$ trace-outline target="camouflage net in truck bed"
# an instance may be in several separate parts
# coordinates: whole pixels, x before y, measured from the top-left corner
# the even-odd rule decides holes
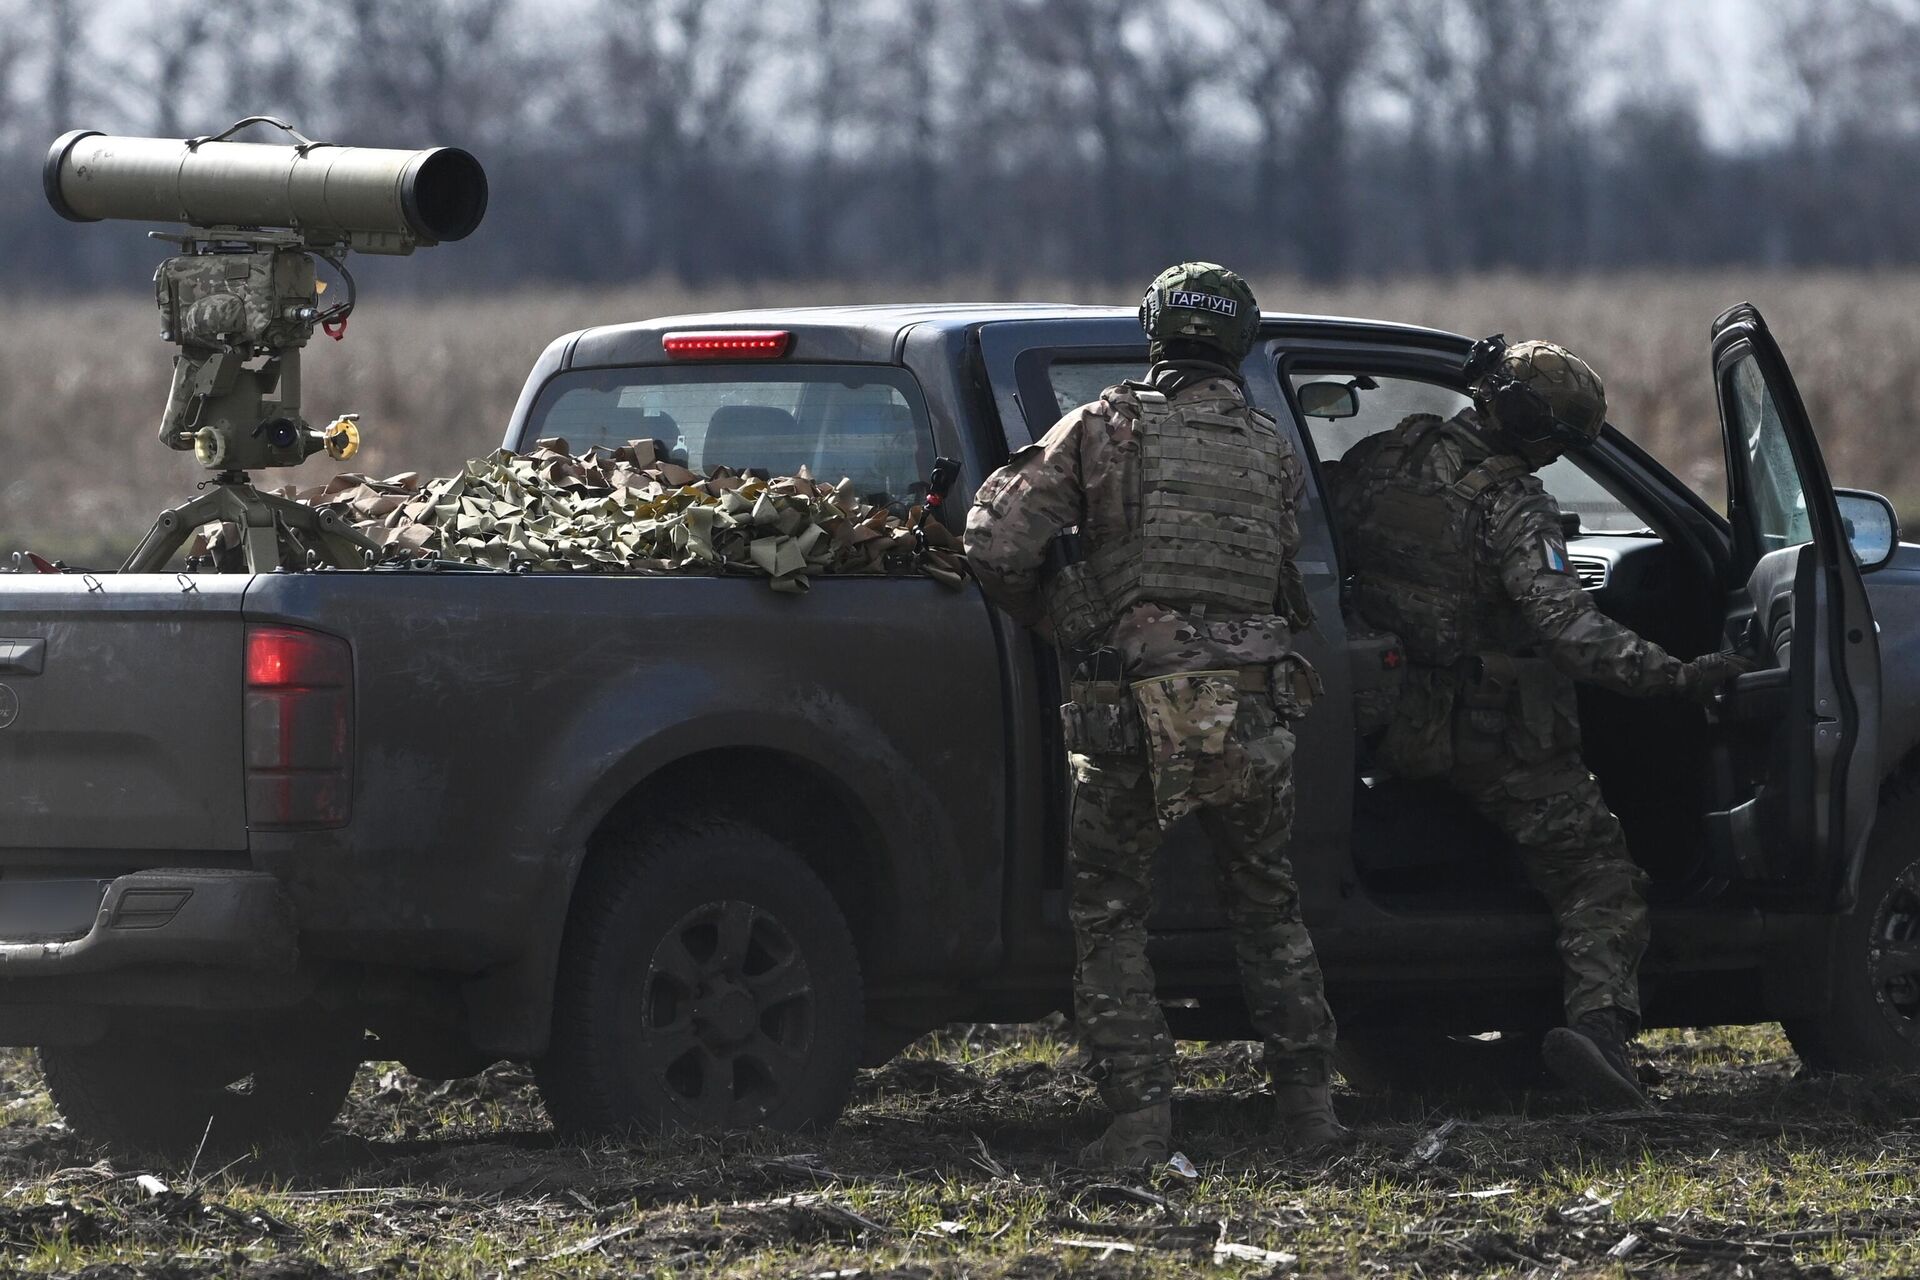
[[[902,515],[857,499],[850,480],[824,484],[805,474],[762,479],[718,466],[705,478],[658,455],[652,440],[574,455],[563,439],[546,439],[529,453],[501,452],[467,464],[460,474],[423,481],[416,472],[380,480],[341,474],[320,489],[279,489],[280,495],[335,511],[380,543],[388,558],[443,558],[507,569],[634,573],[751,573],[766,576],[777,591],[804,592],[814,574],[922,574],[959,587],[966,571],[956,536],[936,519],[925,520],[925,549],[919,549],[911,526],[919,510]],[[205,555],[239,543],[239,529],[212,524],[199,531],[190,554]]]

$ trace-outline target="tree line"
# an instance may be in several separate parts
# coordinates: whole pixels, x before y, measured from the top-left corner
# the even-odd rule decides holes
[[[1722,264],[1865,267],[1920,261],[1920,221],[1910,213],[1920,148],[1920,0],[1755,0],[1741,10],[1759,30],[1766,95],[1782,126],[1735,148],[1711,144],[1699,93],[1649,63],[1605,66],[1595,53],[1622,0],[145,0],[0,0],[0,237],[0,276],[45,289],[125,287],[156,255],[130,228],[68,227],[46,208],[37,176],[48,142],[69,127],[170,136],[213,132],[246,113],[282,115],[312,136],[370,145],[461,144],[483,159],[493,183],[489,221],[470,243],[424,256],[409,280],[490,287],[528,281],[977,280],[1000,291],[1142,279],[1170,259],[1205,255],[1257,272],[1319,279],[1510,270],[1575,271]],[[1668,60],[1713,66],[1723,50],[1666,49]]]

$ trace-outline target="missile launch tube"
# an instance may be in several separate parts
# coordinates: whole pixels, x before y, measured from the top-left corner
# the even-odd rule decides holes
[[[351,240],[362,249],[397,251],[462,239],[479,225],[488,201],[483,167],[467,151],[448,147],[412,151],[313,144],[287,145],[115,136],[81,129],[61,136],[51,147],[43,172],[46,194],[55,211],[73,221],[123,220],[182,223],[197,227],[286,228],[314,238]]]

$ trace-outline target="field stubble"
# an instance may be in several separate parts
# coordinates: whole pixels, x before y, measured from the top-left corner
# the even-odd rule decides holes
[[[828,1135],[666,1139],[580,1148],[551,1136],[525,1070],[501,1066],[473,1079],[431,1085],[386,1066],[364,1068],[342,1124],[320,1145],[189,1167],[99,1161],[57,1125],[25,1053],[0,1056],[0,1274],[86,1274],[90,1280],[168,1280],[233,1275],[265,1280],[376,1276],[724,1275],[899,1278],[1224,1275],[1683,1275],[1703,1277],[1882,1276],[1920,1269],[1920,1135],[1913,1120],[1920,1082],[1800,1079],[1777,1028],[1661,1033],[1646,1039],[1663,1081],[1664,1112],[1587,1114],[1545,1094],[1431,1104],[1340,1094],[1361,1144],[1325,1167],[1286,1156],[1268,1139],[1251,1044],[1184,1045],[1176,1107],[1193,1175],[1086,1175],[1059,1162],[1100,1124],[1100,1110],[1057,1028],[959,1027],[862,1076],[846,1119]]]
[[[1720,492],[1719,439],[1706,348],[1708,324],[1722,308],[1744,298],[1759,303],[1780,336],[1818,426],[1836,482],[1920,497],[1920,478],[1909,442],[1920,413],[1920,273],[1845,275],[1730,273],[1559,279],[1488,277],[1312,288],[1278,281],[1255,282],[1267,307],[1412,321],[1474,334],[1492,331],[1554,337],[1590,357],[1609,382],[1613,421],[1705,493]],[[370,443],[350,468],[380,476],[409,469],[440,474],[496,446],[531,361],[553,337],[587,325],[717,308],[885,300],[992,299],[991,288],[961,282],[939,287],[788,285],[704,290],[657,286],[589,291],[529,291],[420,300],[368,290],[344,343],[317,339],[307,357],[305,408],[315,421],[341,411],[361,411]],[[149,297],[131,292],[122,296],[37,300],[21,307],[0,352],[0,551],[25,546],[99,565],[118,559],[164,506],[183,501],[203,474],[189,456],[163,450],[153,439],[171,365]],[[1134,285],[1035,291],[1033,296],[1078,301],[1129,301]],[[320,460],[296,472],[302,483],[317,484],[334,465]]]

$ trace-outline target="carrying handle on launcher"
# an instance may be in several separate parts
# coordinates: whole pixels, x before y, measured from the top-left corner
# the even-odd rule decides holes
[[[296,150],[302,155],[314,148],[335,145],[321,141],[315,141],[306,137],[290,124],[276,117],[265,115],[252,115],[241,119],[216,135],[205,135],[187,139],[185,143],[189,151],[195,151],[202,143],[224,141],[245,128],[255,124],[264,124],[280,129],[296,140]]]

